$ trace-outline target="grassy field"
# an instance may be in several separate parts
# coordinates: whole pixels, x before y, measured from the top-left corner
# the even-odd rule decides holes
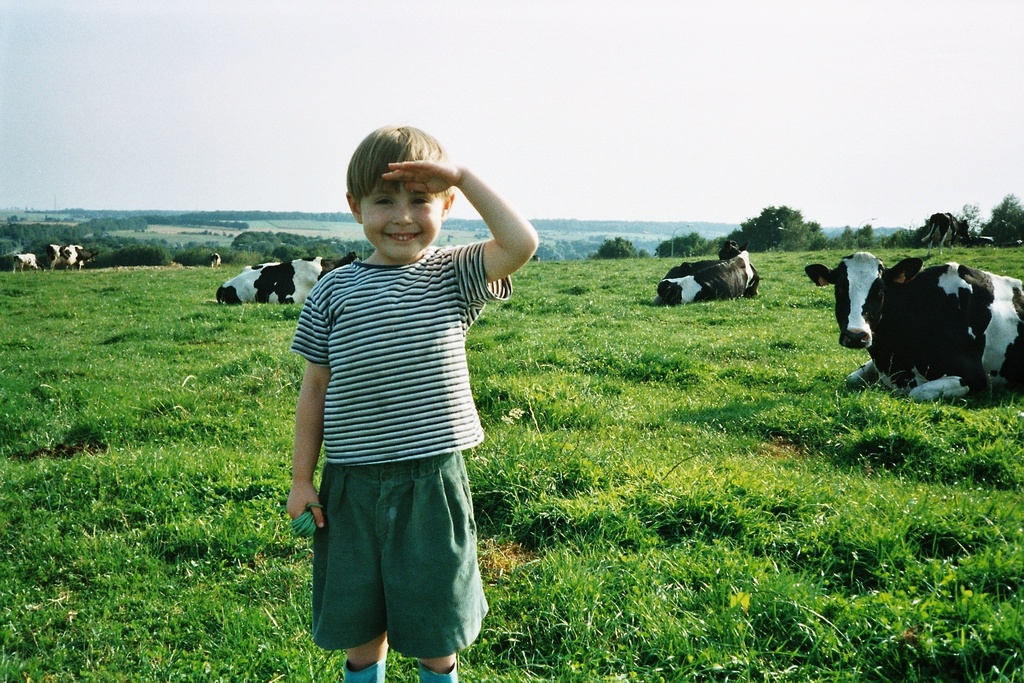
[[[1002,391],[923,406],[881,390],[848,392],[843,380],[867,355],[838,347],[831,290],[813,287],[802,270],[812,260],[835,265],[842,254],[753,254],[763,279],[759,298],[660,309],[649,303],[670,262],[655,260],[530,263],[516,278],[513,300],[490,306],[469,333],[469,358],[487,441],[467,455],[481,537],[481,561],[491,608],[480,640],[460,657],[465,681],[1024,681],[1024,455],[1024,394]],[[211,302],[224,272],[180,268],[0,274],[0,681],[339,681],[344,657],[322,652],[309,641],[310,543],[292,536],[282,507],[288,490],[293,411],[303,362],[287,349],[299,313],[297,306],[219,306]],[[1016,277],[1024,276],[1024,251],[956,251],[955,259]],[[392,654],[388,680],[414,681],[414,663]],[[891,264],[902,254],[879,252]]]

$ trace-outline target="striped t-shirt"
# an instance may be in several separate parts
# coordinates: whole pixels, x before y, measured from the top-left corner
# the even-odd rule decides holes
[[[329,272],[317,283],[304,303],[291,349],[311,362],[331,368],[324,412],[324,449],[327,462],[342,464],[369,464],[425,457],[473,447],[483,441],[483,432],[472,396],[465,352],[466,333],[488,300],[506,300],[512,292],[509,278],[488,284],[484,273],[483,242],[470,245],[431,249],[417,262],[401,266],[379,266],[356,262]]]

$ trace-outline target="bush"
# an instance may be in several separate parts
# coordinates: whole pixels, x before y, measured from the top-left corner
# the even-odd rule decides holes
[[[138,245],[126,247],[105,253],[101,252],[90,264],[95,267],[105,268],[121,266],[164,266],[170,264],[171,258],[168,250],[162,246],[154,245]]]
[[[599,248],[593,257],[597,259],[612,259],[635,258],[639,255],[633,243],[621,237],[616,238],[606,240]]]
[[[173,261],[184,266],[193,267],[203,266],[207,268],[210,264],[210,256],[217,251],[211,247],[194,247],[187,249],[178,251],[173,254]],[[224,255],[221,254],[223,263]]]

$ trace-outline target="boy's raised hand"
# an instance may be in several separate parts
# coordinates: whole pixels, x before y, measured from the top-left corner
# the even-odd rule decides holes
[[[402,182],[410,192],[423,192],[434,194],[444,192],[461,181],[463,173],[461,168],[451,163],[425,160],[389,163],[389,172],[382,175],[382,180]]]

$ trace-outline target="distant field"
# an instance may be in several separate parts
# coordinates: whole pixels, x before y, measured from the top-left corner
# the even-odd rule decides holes
[[[842,253],[753,254],[763,280],[758,298],[665,308],[651,305],[657,281],[674,262],[662,259],[530,263],[515,277],[511,301],[489,305],[468,334],[473,389],[488,439],[467,454],[490,613],[479,641],[460,656],[466,681],[685,681],[766,683],[931,681],[1024,682],[1024,392],[998,391],[935,404],[917,404],[883,390],[849,391],[843,381],[867,354],[838,347],[831,290],[812,286],[802,268],[813,260],[835,265]],[[340,681],[344,657],[322,652],[310,642],[310,543],[291,536],[285,515],[295,399],[304,366],[287,348],[300,310],[292,305],[221,306],[210,302],[225,273],[207,268],[147,268],[0,274],[0,555],[0,681]],[[957,250],[954,259],[1017,277],[1024,275],[1024,250]],[[414,663],[393,654],[388,680],[414,680]],[[907,254],[878,252],[889,264]]]
[[[362,228],[358,223],[294,220],[277,220],[273,221],[249,221],[249,231],[272,232],[285,232],[310,237],[334,238],[347,241],[352,241],[364,239]],[[179,244],[186,244],[191,242],[212,243],[227,247],[241,231],[215,227],[197,227],[151,224],[144,233],[130,232],[113,233],[125,237],[143,239],[155,237]],[[482,234],[476,231],[444,229],[439,244],[459,244],[468,243],[481,238]]]

